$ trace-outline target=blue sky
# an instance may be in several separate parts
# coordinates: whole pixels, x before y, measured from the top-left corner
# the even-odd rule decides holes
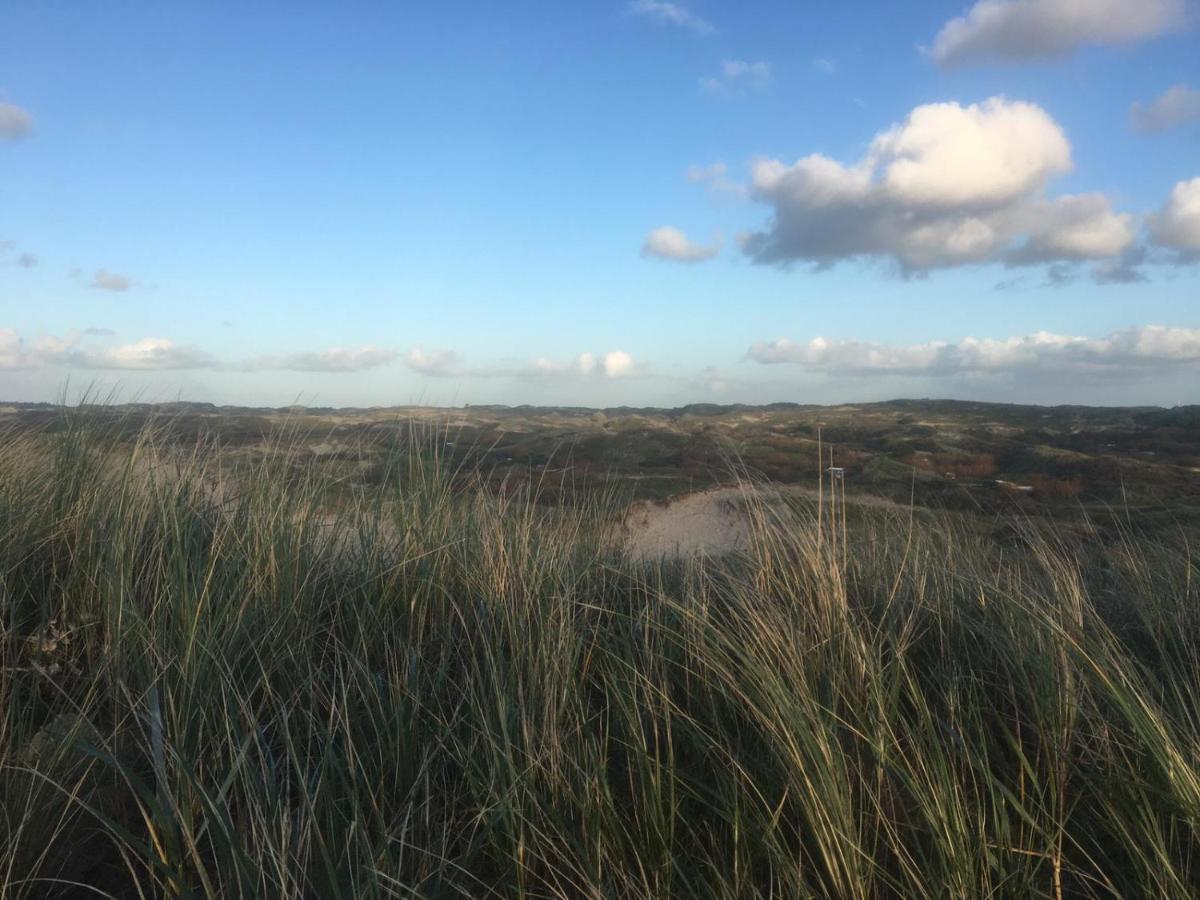
[[[118,385],[125,395],[254,404],[567,403],[598,405],[793,400],[818,403],[934,395],[1034,402],[1195,403],[1200,371],[1200,31],[1186,0],[1002,0],[974,9],[969,2],[801,4],[590,0],[461,5],[6,3],[0,17],[0,400],[53,399],[66,383]]]

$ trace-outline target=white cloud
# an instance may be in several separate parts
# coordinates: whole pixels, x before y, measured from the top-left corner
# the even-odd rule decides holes
[[[694,243],[679,229],[669,226],[663,226],[650,231],[643,242],[642,255],[675,262],[694,263],[708,260],[716,256],[720,249],[719,244],[701,245]]]
[[[802,344],[784,339],[753,344],[746,355],[761,364],[791,364],[810,370],[846,375],[887,374],[941,376],[1038,371],[1100,374],[1135,371],[1174,366],[1200,366],[1200,329],[1146,325],[1119,330],[1101,338],[1066,336],[1043,332],[1005,339],[964,338],[956,343],[936,342],[906,345],[863,342],[850,340],[834,341],[819,337]]]
[[[615,350],[605,354],[602,361],[603,372],[608,378],[617,378],[624,377],[634,374],[636,370],[635,360],[630,354],[622,350]]]
[[[14,140],[28,135],[32,131],[33,121],[32,117],[27,111],[16,105],[5,102],[0,102],[0,139],[7,139]]]
[[[716,28],[710,23],[690,11],[687,7],[680,4],[663,0],[633,0],[628,8],[631,13],[647,17],[659,22],[685,28],[698,34],[707,35],[716,33]]]
[[[357,349],[334,347],[326,350],[293,354],[281,357],[264,357],[250,364],[249,369],[277,369],[310,372],[341,372],[360,371],[385,365],[395,360],[400,355],[394,350],[367,345]]]
[[[1049,202],[1033,204],[1025,211],[1024,229],[1028,236],[1024,244],[1010,254],[1010,261],[1016,263],[1039,263],[1069,260],[1090,260],[1117,257],[1133,245],[1134,238],[1133,217],[1126,213],[1114,213],[1108,198],[1102,194],[1093,193],[1083,195],[1063,196]]]
[[[420,347],[414,347],[405,356],[405,364],[412,370],[418,373],[434,377],[451,377],[466,374],[460,366],[458,354],[453,351],[445,349],[426,350]]]
[[[66,353],[66,360],[69,365],[81,368],[147,370],[185,369],[204,368],[214,366],[216,362],[206,352],[194,347],[177,345],[169,339],[149,337],[133,343],[108,349],[92,350],[72,350]]]
[[[812,60],[812,65],[815,70],[825,75],[831,75],[835,74],[837,70],[837,66],[834,60],[822,57],[823,58],[816,58]]]
[[[0,329],[0,369],[31,369],[52,366],[86,369],[145,370],[170,370],[215,367],[217,361],[197,347],[179,345],[168,339],[149,337],[130,344],[108,348],[87,348],[79,346],[80,337],[91,334],[110,333],[99,329],[88,329],[85,333],[74,332],[63,338],[42,335],[29,345],[14,329]]]
[[[1191,261],[1200,257],[1200,176],[1187,181],[1181,181],[1175,185],[1164,207],[1158,212],[1150,217],[1149,228],[1151,239],[1160,246],[1179,251],[1181,260]]]
[[[989,62],[1019,62],[1064,57],[1082,45],[1113,45],[1133,42],[1160,35],[1185,24],[1186,0],[978,0],[965,14],[946,23],[935,38],[931,54],[936,63],[945,66],[966,65]]]
[[[1184,84],[1176,84],[1147,105],[1137,101],[1131,108],[1131,123],[1135,129],[1147,133],[1161,132],[1188,122],[1200,121],[1200,91]]]
[[[126,292],[133,286],[133,282],[126,276],[101,269],[94,272],[92,279],[88,286],[92,288],[116,292]]]
[[[866,164],[881,171],[882,185],[894,199],[915,206],[986,209],[1009,202],[1042,186],[1050,176],[1071,169],[1071,147],[1058,125],[1044,110],[1033,104],[994,98],[982,104],[935,103],[915,108],[903,122],[874,138]]]
[[[22,339],[16,330],[11,328],[0,328],[0,370],[10,370],[31,367],[27,361],[27,354]]]
[[[472,374],[492,376],[498,375],[579,377],[586,378],[601,374],[610,378],[620,378],[638,374],[639,367],[632,356],[624,350],[613,350],[598,357],[590,352],[583,352],[572,360],[564,362],[543,358],[536,359],[531,367],[520,367],[505,369],[487,369],[475,370]]]
[[[855,257],[892,259],[905,271],[996,261],[1024,264],[1061,260],[1104,259],[1123,252],[1133,241],[1132,218],[1111,211],[1107,198],[1098,193],[1047,200],[1043,194],[1049,178],[1071,170],[1071,147],[1061,129],[1043,109],[1030,103],[993,98],[981,104],[939,103],[916,107],[904,121],[875,136],[862,160],[848,165],[815,153],[790,165],[776,160],[761,160],[751,169],[753,198],[770,205],[775,213],[766,230],[744,236],[742,248],[756,262],[774,264],[808,262],[825,267]]]
[[[700,85],[705,91],[724,96],[729,96],[740,90],[762,90],[769,86],[772,80],[772,71],[770,63],[765,61],[749,62],[728,59],[722,61],[719,76],[700,78]]]

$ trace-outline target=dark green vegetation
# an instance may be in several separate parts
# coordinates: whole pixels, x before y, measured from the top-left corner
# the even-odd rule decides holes
[[[322,426],[189,413],[152,429],[136,414],[24,410],[0,451],[0,896],[239,897],[1187,897],[1200,895],[1200,574],[1192,527],[1196,425],[1185,413],[1069,411],[1031,425],[1029,412],[888,406],[850,412],[778,410],[673,417],[552,415],[604,449],[595,467],[617,469],[620,489],[641,465],[701,453],[675,437],[719,430],[696,479],[722,477],[721,460],[738,451],[761,472],[760,447],[794,441],[796,479],[815,468],[815,420],[854,481],[923,453],[994,457],[994,473],[963,467],[953,480],[915,463],[895,475],[896,491],[973,499],[915,516],[901,505],[859,506],[845,531],[798,493],[767,503],[747,495],[755,541],[745,553],[721,559],[634,564],[607,541],[611,494],[550,479],[561,432],[503,431],[504,452],[471,414],[448,440],[360,416],[319,416]],[[995,492],[985,484],[1026,474],[1084,481],[1075,495]],[[1058,459],[1043,446],[1123,476],[1126,489],[1092,480],[1101,469],[1021,469],[1022,460]],[[976,527],[980,512],[1005,514],[1003,537]],[[468,454],[500,453],[514,461],[464,466]],[[360,430],[329,448],[332,427]]]
[[[729,480],[730,463],[771,481],[813,486],[833,451],[835,464],[846,469],[849,494],[867,493],[944,510],[1045,514],[1060,509],[1120,507],[1190,516],[1200,507],[1200,406],[1161,408],[1042,407],[945,401],[895,401],[835,407],[776,404],[760,407],[701,404],[678,409],[505,407],[354,409],[249,409],[198,404],[133,405],[95,409],[131,441],[151,419],[170,440],[189,446],[215,436],[229,458],[256,460],[286,444],[299,474],[317,468],[344,487],[369,489],[382,481],[395,454],[406,447],[412,422],[438,428],[444,441],[440,454],[448,464],[496,487],[538,484],[541,501],[553,501],[564,475],[574,491],[611,490],[616,483],[627,496],[660,499]],[[56,428],[62,417],[53,405],[19,404],[0,407],[0,428],[38,431]],[[818,462],[818,436],[826,456]]]

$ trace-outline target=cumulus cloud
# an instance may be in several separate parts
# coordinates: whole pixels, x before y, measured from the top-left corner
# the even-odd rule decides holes
[[[248,368],[265,369],[280,369],[307,372],[346,372],[367,370],[391,363],[400,355],[394,350],[367,345],[358,349],[335,347],[325,350],[292,354],[281,357],[264,357],[252,363]]]
[[[595,372],[598,364],[595,355],[589,352],[583,352],[573,360],[566,362],[557,361],[544,357],[539,358],[534,362],[531,374],[518,369],[513,374],[559,375],[576,374],[583,376],[589,376]]]
[[[0,102],[0,139],[15,140],[26,136],[32,131],[33,121],[32,117],[27,111],[16,105],[5,102]]]
[[[570,376],[586,378],[601,375],[610,378],[622,378],[639,374],[642,370],[631,354],[622,350],[614,350],[598,356],[590,352],[583,352],[570,361],[558,361],[543,357],[536,360],[531,367],[520,367],[504,370],[480,370],[479,374],[495,375],[500,374],[519,376]]]
[[[769,86],[772,80],[772,71],[770,63],[765,61],[749,62],[737,60],[722,60],[719,75],[701,78],[700,85],[707,92],[724,96],[729,96],[741,90],[760,90]]]
[[[716,33],[716,29],[712,24],[695,14],[684,5],[663,0],[634,0],[629,5],[628,9],[631,13],[649,18],[658,22],[688,29],[698,34],[707,35]]]
[[[705,261],[715,257],[719,252],[720,244],[702,245],[694,243],[679,229],[669,226],[663,226],[650,231],[643,242],[642,255],[675,262],[694,263]]]
[[[1160,246],[1177,252],[1179,261],[1194,261],[1200,258],[1200,177],[1176,184],[1162,209],[1150,217],[1149,230],[1152,241]]]
[[[1179,125],[1200,120],[1200,91],[1184,84],[1176,84],[1148,104],[1136,101],[1131,108],[1131,123],[1136,130],[1147,133],[1163,132]]]
[[[833,341],[819,337],[802,344],[784,339],[753,344],[746,355],[761,364],[789,364],[816,371],[847,375],[888,374],[931,376],[969,375],[1036,371],[1098,374],[1135,371],[1177,366],[1200,366],[1200,329],[1146,325],[1119,330],[1099,339],[1042,332],[1005,339],[965,338],[957,342],[933,342],[906,345],[873,343],[849,340]]]
[[[459,355],[453,351],[444,349],[427,350],[420,347],[415,347],[406,354],[404,360],[406,365],[412,370],[421,374],[434,377],[453,377],[464,373],[459,363]]]
[[[1019,62],[1060,58],[1085,45],[1111,45],[1129,43],[1161,35],[1185,24],[1186,0],[978,0],[965,14],[946,23],[936,36],[931,52],[933,59],[941,66],[954,66],[993,62]]]
[[[615,350],[605,354],[602,360],[602,366],[605,375],[610,378],[617,378],[624,377],[634,374],[636,367],[635,360],[628,352],[621,350]]]
[[[576,364],[580,373],[586,376],[592,373],[596,367],[596,360],[593,354],[588,352],[584,352],[577,357]]]
[[[1022,225],[1027,234],[1025,242],[1010,253],[1007,259],[1014,264],[1031,264],[1070,260],[1105,259],[1118,256],[1131,247],[1134,239],[1133,217],[1126,213],[1113,212],[1108,198],[1102,194],[1090,194],[1059,197],[1052,201],[1032,204],[1022,212],[1026,220]]]
[[[767,264],[813,263],[822,268],[855,257],[892,259],[906,272],[1000,260],[1015,265],[1067,260],[1104,259],[1123,252],[1135,239],[1131,217],[1113,212],[1106,197],[1097,193],[1048,200],[1043,194],[1048,180],[1071,169],[1071,146],[1058,124],[1037,105],[997,97],[980,104],[937,103],[916,107],[902,123],[876,135],[863,159],[847,165],[816,153],[791,164],[763,159],[752,168],[751,195],[774,209],[767,229],[744,236],[741,247],[756,262]]]
[[[91,280],[88,285],[90,288],[116,292],[126,292],[133,286],[132,280],[126,276],[101,269],[94,272]]]

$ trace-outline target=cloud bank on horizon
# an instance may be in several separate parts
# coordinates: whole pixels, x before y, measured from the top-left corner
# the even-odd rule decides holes
[[[943,376],[1025,373],[1041,375],[1072,372],[1107,376],[1126,375],[1150,368],[1200,371],[1200,329],[1143,326],[1123,329],[1100,338],[1061,335],[1045,332],[1002,339],[977,339],[970,336],[956,342],[936,341],[911,345],[873,343],[850,340],[829,340],[819,337],[802,344],[785,339],[756,343],[746,352],[749,359],[764,365],[789,364],[812,370],[858,375],[882,373]]]
[[[817,337],[802,343],[784,338],[754,343],[745,353],[745,359],[765,366],[786,365],[830,375],[868,376],[882,374],[921,376],[933,379],[965,375],[983,376],[1005,374],[1049,375],[1086,373],[1107,377],[1171,370],[1178,374],[1200,374],[1200,329],[1150,325],[1128,327],[1097,338],[1040,332],[1004,338],[965,337],[957,341],[932,341],[916,344],[882,343]],[[366,346],[357,349],[337,347],[276,358],[262,357],[243,362],[223,361],[203,349],[155,337],[113,346],[96,346],[86,338],[112,336],[111,329],[90,328],[61,338],[42,336],[30,342],[11,329],[0,329],[0,371],[61,366],[82,370],[157,371],[218,369],[246,372],[280,370],[300,372],[347,373],[376,369],[399,363],[415,373],[438,379],[508,379],[662,377],[621,349],[598,355],[586,351],[569,360],[537,359],[531,362],[496,366],[470,366],[455,350],[414,347],[405,353],[393,348]]]

